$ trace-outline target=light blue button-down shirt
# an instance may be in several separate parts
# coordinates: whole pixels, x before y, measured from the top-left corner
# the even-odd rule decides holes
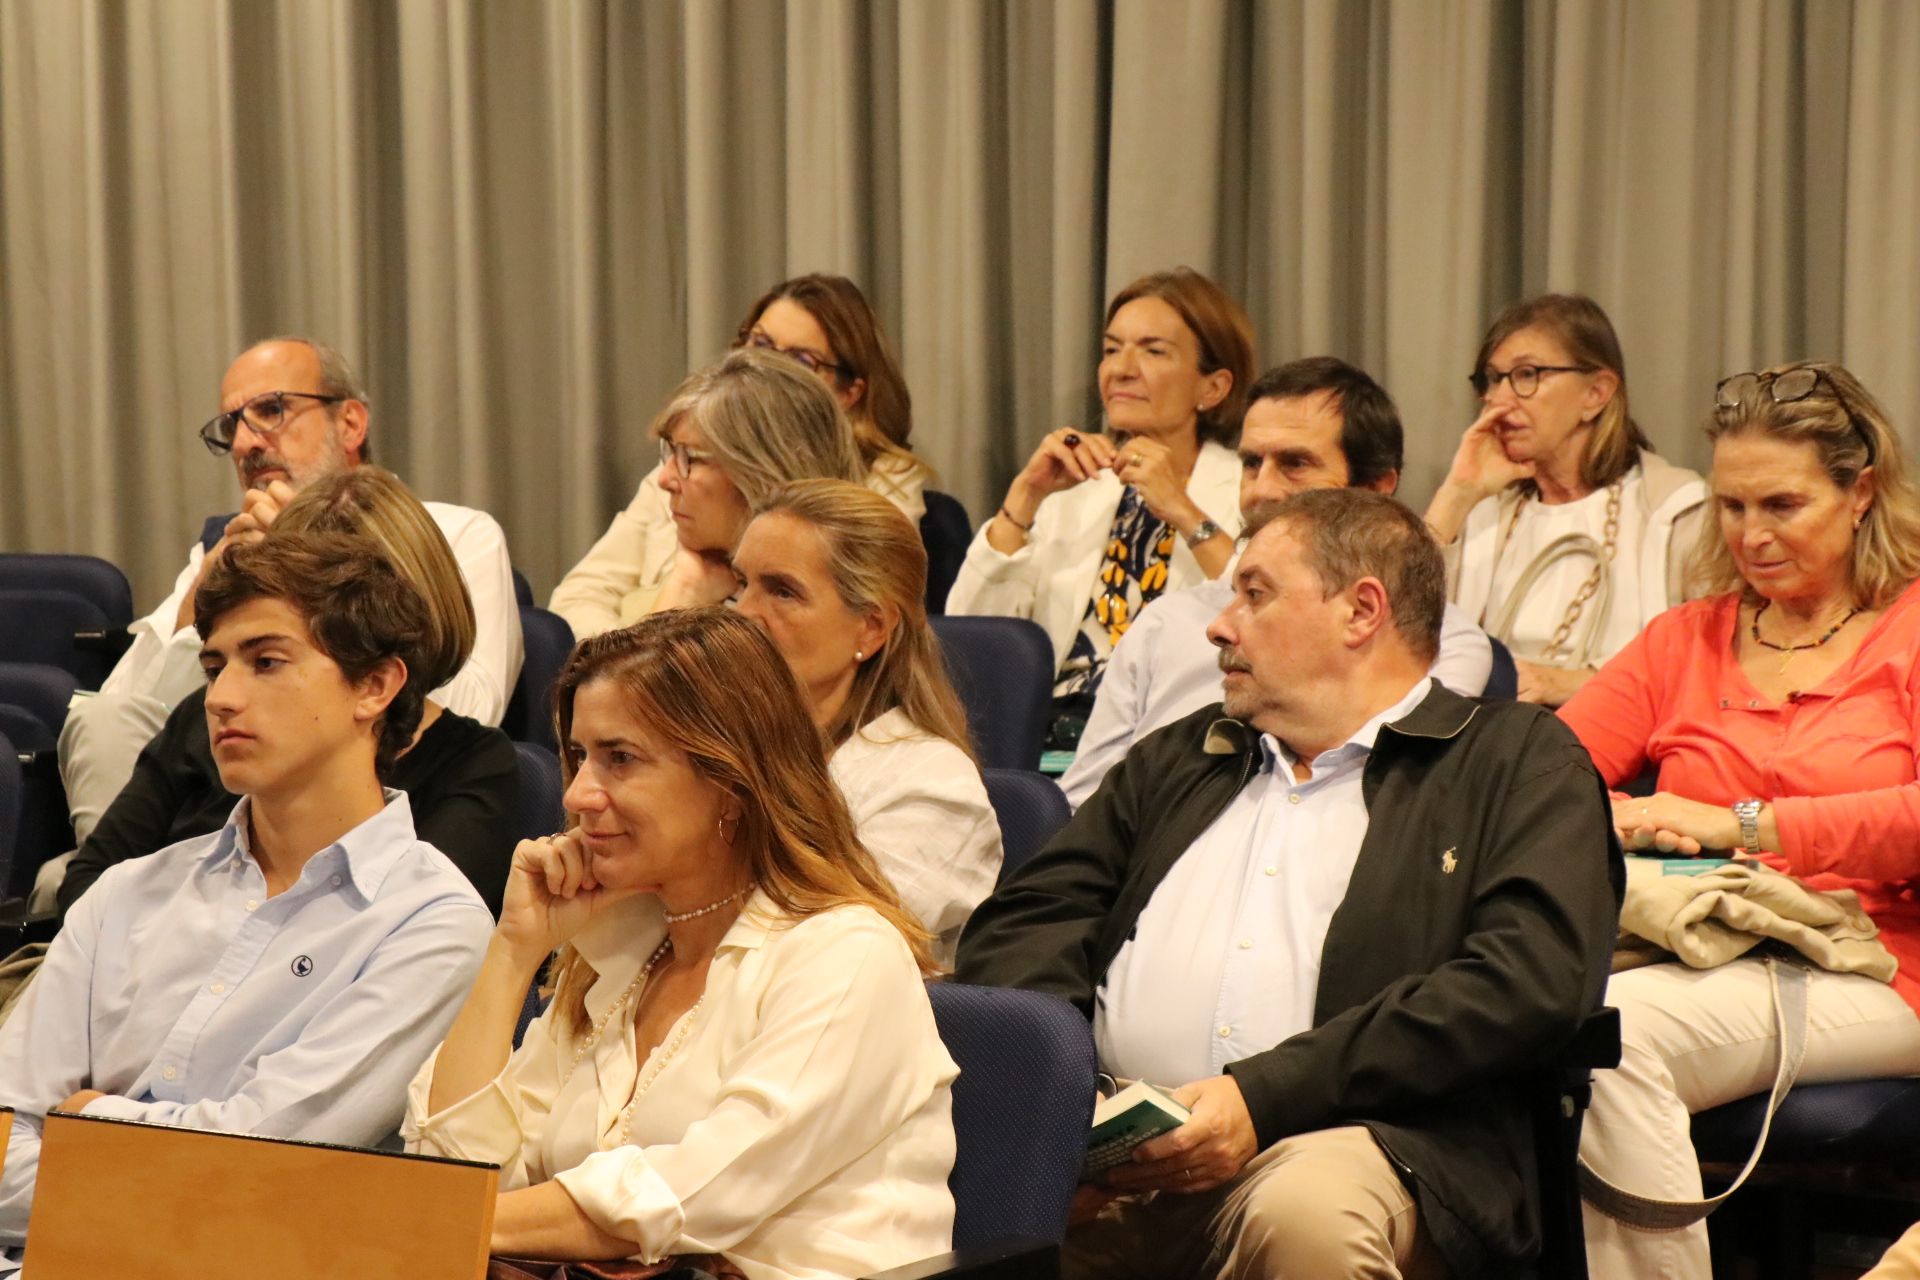
[[[308,861],[295,885],[272,898],[247,842],[249,800],[242,799],[224,829],[112,867],[76,904],[21,1001],[0,1032],[0,1103],[17,1111],[0,1179],[0,1242],[14,1258],[25,1237],[45,1112],[83,1088],[105,1091],[85,1113],[193,1128],[371,1146],[396,1129],[403,1112],[408,1081],[446,1032],[479,966],[493,920],[469,882],[440,851],[417,839],[406,795],[388,790],[385,808]]]
[[[1423,677],[1403,698],[1361,726],[1346,742],[1313,758],[1308,781],[1295,780],[1291,755],[1270,735],[1262,735],[1260,770],[1160,881],[1097,994],[1094,1027],[1102,1069],[1120,1078],[1142,1078],[1170,1087],[1221,1074],[1227,1064],[1266,1050],[1311,1027],[1322,951],[1332,915],[1342,902],[1369,822],[1362,790],[1363,769],[1381,727],[1407,714],[1428,695],[1433,679]]]

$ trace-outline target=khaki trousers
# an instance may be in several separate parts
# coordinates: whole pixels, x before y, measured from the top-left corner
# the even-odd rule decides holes
[[[1441,1280],[1447,1273],[1418,1222],[1412,1196],[1367,1130],[1354,1126],[1303,1134],[1281,1141],[1257,1155],[1236,1179],[1211,1191],[1193,1194],[1161,1193],[1124,1197],[1106,1206],[1095,1220],[1070,1231],[1063,1250],[1063,1277],[1091,1280],[1186,1280],[1334,1280],[1351,1277],[1373,1280]]]
[[[1920,1224],[1908,1229],[1873,1268],[1862,1276],[1860,1280],[1920,1280]]]

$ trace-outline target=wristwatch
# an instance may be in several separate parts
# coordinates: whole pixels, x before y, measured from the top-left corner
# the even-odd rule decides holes
[[[1764,802],[1757,798],[1743,798],[1732,803],[1731,810],[1739,823],[1742,847],[1750,854],[1758,855],[1762,852],[1759,839],[1758,823]]]
[[[1190,548],[1196,547],[1218,535],[1222,532],[1218,525],[1209,518],[1204,518],[1191,532],[1185,535],[1185,540]]]

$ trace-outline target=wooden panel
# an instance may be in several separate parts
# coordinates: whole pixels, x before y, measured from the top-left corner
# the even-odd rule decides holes
[[[397,1276],[482,1280],[486,1269],[498,1174],[495,1166],[316,1144],[212,1133],[55,1112],[46,1121],[24,1266],[36,1280],[96,1280],[109,1276],[137,1276],[144,1280],[256,1280],[263,1276],[321,1280]]]

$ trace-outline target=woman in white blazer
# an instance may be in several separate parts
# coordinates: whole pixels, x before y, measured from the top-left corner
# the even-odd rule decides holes
[[[1467,431],[1425,517],[1447,556],[1451,603],[1511,649],[1517,661],[1520,699],[1560,706],[1659,614],[1685,599],[1685,569],[1707,516],[1707,487],[1697,474],[1659,459],[1630,413],[1622,349],[1604,309],[1584,295],[1547,294],[1511,305],[1494,321],[1481,346],[1471,378],[1484,409]]]
[[[1098,380],[1108,434],[1066,428],[1047,435],[1010,486],[998,510],[976,535],[948,599],[948,613],[1006,615],[1033,619],[1047,632],[1055,651],[1056,745],[1071,745],[1114,645],[1141,608],[1157,596],[1220,575],[1230,560],[1238,526],[1238,462],[1233,451],[1254,362],[1252,326],[1241,307],[1204,275],[1181,268],[1144,277],[1116,293],[1107,310]]]
[[[829,768],[851,811],[858,834],[906,905],[936,939],[935,957],[949,964],[961,929],[972,910],[995,886],[1002,858],[1000,829],[972,753],[963,709],[951,685],[924,610],[926,553],[918,532],[889,502],[856,484],[808,480],[781,488],[748,527],[734,556],[741,587],[736,609],[762,625],[797,677],[830,754]]]

